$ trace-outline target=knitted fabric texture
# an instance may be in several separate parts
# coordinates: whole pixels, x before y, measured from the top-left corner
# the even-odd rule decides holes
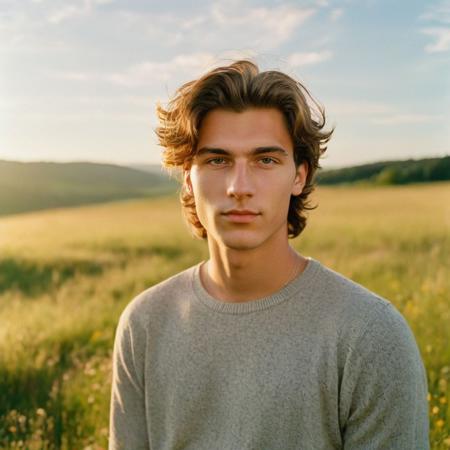
[[[423,363],[413,335],[405,319],[391,303],[309,257],[306,269],[295,279],[272,296],[247,302],[233,303],[216,300],[204,289],[199,277],[200,263],[146,290],[133,299],[121,314],[116,333],[113,356],[113,380],[111,396],[109,449],[194,450],[309,450],[332,449],[359,450],[424,450],[429,449],[428,428],[427,382]]]

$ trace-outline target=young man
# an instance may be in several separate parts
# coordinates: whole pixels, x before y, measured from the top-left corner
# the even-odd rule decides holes
[[[167,109],[158,108],[161,124],[157,131],[167,167],[181,168],[184,175],[181,198],[188,222],[197,236],[207,239],[210,258],[139,294],[126,308],[120,317],[114,348],[109,449],[195,450],[384,449],[428,449],[427,379],[417,345],[407,323],[391,303],[328,268],[315,259],[298,254],[290,245],[287,238],[297,236],[306,226],[305,210],[313,187],[313,177],[332,132],[324,132],[325,114],[313,101],[304,87],[280,71],[260,72],[252,62],[242,61],[216,69],[181,87]]]

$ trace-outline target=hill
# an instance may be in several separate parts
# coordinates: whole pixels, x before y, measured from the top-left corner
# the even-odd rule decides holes
[[[163,173],[159,165],[133,165],[129,167],[115,165],[84,162],[59,163],[51,162],[20,162],[0,160],[0,216],[38,210],[121,200],[134,198],[149,197],[175,192],[178,184]],[[390,185],[411,183],[450,180],[450,156],[439,158],[399,161],[385,161],[339,169],[318,171],[317,180],[319,185],[333,185],[353,183]]]
[[[175,191],[176,183],[163,174],[152,173],[111,164],[103,164],[84,162],[58,163],[50,162],[17,162],[0,160],[0,216],[5,215],[45,209],[144,197],[155,196]]]
[[[331,170],[324,170],[319,172],[317,176],[317,183],[323,185],[334,185],[348,183],[363,183],[387,185],[391,185],[450,180],[450,156],[438,158],[432,158],[416,160],[412,159],[407,160],[385,161],[344,168]]]
[[[163,170],[161,164],[142,164],[136,163],[138,164],[127,164],[126,167],[129,167],[138,170],[151,173],[159,174],[163,173]]]

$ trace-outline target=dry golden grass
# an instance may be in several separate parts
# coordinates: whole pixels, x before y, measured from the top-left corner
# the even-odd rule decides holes
[[[107,449],[111,353],[115,327],[120,313],[132,297],[147,287],[207,257],[206,244],[192,239],[183,223],[177,199],[169,198],[130,201],[12,216],[0,219],[0,432],[0,448]],[[392,301],[405,316],[414,332],[425,362],[428,375],[432,450],[450,449],[450,289],[448,256],[450,249],[450,182],[399,187],[367,187],[321,188],[313,195],[320,207],[311,212],[307,230],[292,243],[303,255],[310,255]]]

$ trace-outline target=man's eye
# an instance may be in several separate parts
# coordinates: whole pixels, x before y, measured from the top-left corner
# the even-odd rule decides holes
[[[206,164],[215,165],[221,165],[225,163],[226,162],[225,158],[221,157],[216,157],[218,158],[212,158],[206,161],[208,163]]]
[[[276,160],[272,159],[274,158],[268,157],[264,157],[259,160],[265,165],[269,165],[273,163],[276,163]]]

